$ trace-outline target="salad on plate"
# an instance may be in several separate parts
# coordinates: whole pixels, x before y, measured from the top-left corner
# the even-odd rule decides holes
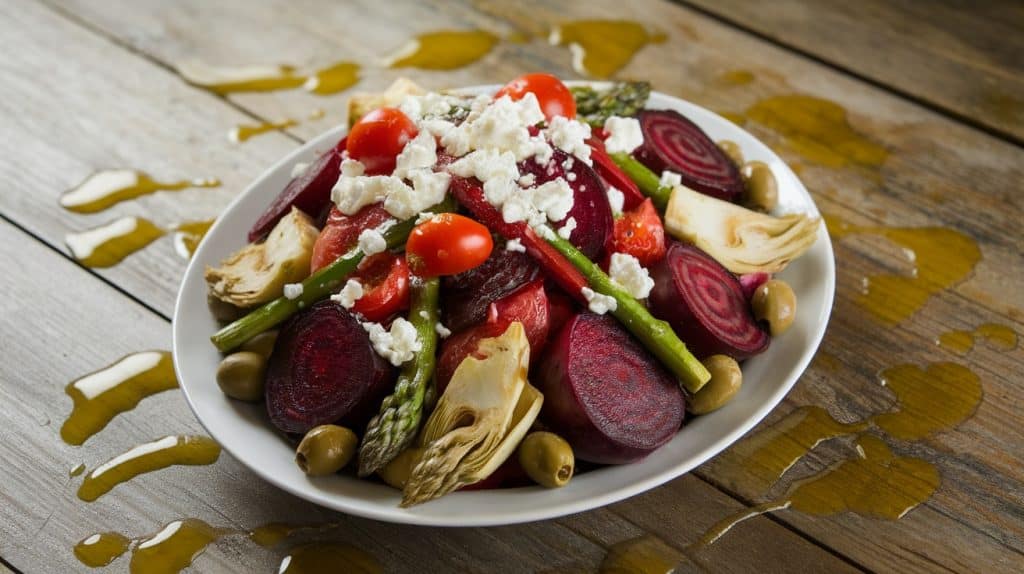
[[[792,324],[797,307],[793,288],[773,276],[814,244],[820,221],[806,214],[775,215],[779,193],[769,165],[743,161],[734,143],[712,141],[698,126],[676,111],[646,109],[650,86],[637,82],[570,88],[551,74],[526,74],[491,94],[431,93],[404,79],[382,93],[351,98],[349,133],[309,165],[295,164],[290,182],[252,225],[246,246],[205,271],[211,312],[224,326],[210,338],[223,356],[215,378],[225,395],[237,400],[265,403],[268,422],[296,445],[296,464],[312,477],[348,471],[402,490],[402,506],[421,504],[461,489],[497,488],[535,483],[552,489],[566,485],[578,469],[637,462],[672,439],[688,419],[725,406],[743,384],[742,361],[762,352]]]

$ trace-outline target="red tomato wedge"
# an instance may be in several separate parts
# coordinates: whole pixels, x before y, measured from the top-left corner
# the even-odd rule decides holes
[[[358,243],[358,237],[364,230],[376,228],[391,218],[390,214],[385,210],[381,204],[374,204],[365,207],[352,216],[346,216],[335,207],[331,209],[326,223],[314,245],[311,263],[311,273],[331,263],[346,253]]]
[[[362,284],[364,293],[355,303],[351,310],[361,315],[368,321],[381,322],[395,314],[408,308],[410,297],[410,273],[404,257],[387,252],[371,256],[362,262],[354,276]]]
[[[508,95],[513,101],[521,99],[528,93],[534,93],[546,118],[550,122],[555,116],[563,116],[570,119],[576,118],[576,107],[575,100],[571,92],[562,81],[553,75],[541,73],[531,73],[516,78],[497,91],[495,99]]]
[[[406,245],[406,251],[411,269],[417,275],[423,277],[433,277],[458,274],[481,265],[490,255],[493,248],[493,240],[487,227],[467,217],[452,213],[444,213],[437,215],[418,225],[412,230]]]
[[[661,260],[666,255],[666,246],[664,228],[651,199],[648,198],[635,209],[627,212],[615,222],[614,231],[609,251],[628,254],[636,257],[643,266],[649,266]]]
[[[397,157],[407,143],[417,135],[418,131],[414,122],[397,108],[383,107],[368,113],[353,126],[347,138],[346,149],[350,157],[364,163],[366,175],[388,175],[394,170]]]

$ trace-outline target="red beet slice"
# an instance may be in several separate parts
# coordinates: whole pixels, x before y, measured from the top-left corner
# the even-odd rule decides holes
[[[393,387],[396,372],[390,364],[375,353],[366,332],[354,316],[335,302],[328,300],[318,303],[292,319],[280,333],[269,361],[266,377],[266,404],[271,421],[280,430],[291,433],[304,433],[316,426],[329,423],[339,423],[354,429],[362,429],[379,406],[380,402]]]
[[[540,165],[531,158],[519,163],[520,174],[531,174],[535,176],[535,184],[539,185],[558,178],[566,178],[574,193],[574,204],[565,219],[553,225],[556,229],[562,226],[570,217],[575,219],[576,227],[569,237],[571,243],[592,260],[599,259],[612,232],[613,219],[604,184],[602,180],[592,168],[574,157],[556,148],[548,164]]]
[[[665,258],[650,268],[650,274],[656,285],[648,298],[652,314],[669,322],[694,355],[700,358],[716,354],[723,354],[741,360],[762,352],[769,346],[770,338],[754,319],[747,299],[738,280],[715,260],[695,246],[673,242],[669,247]]]
[[[323,154],[300,175],[289,182],[285,188],[266,209],[249,231],[248,236],[250,242],[257,241],[267,234],[279,220],[295,206],[312,217],[316,217],[323,211],[330,201],[331,190],[337,181],[340,173],[341,154],[337,148],[332,148]]]
[[[695,124],[674,110],[643,110],[638,115],[645,141],[633,154],[638,160],[656,173],[669,170],[680,174],[685,185],[699,192],[728,201],[737,201],[744,188],[743,181],[737,168],[721,149]]]
[[[509,251],[499,247],[494,249],[488,259],[478,267],[443,279],[442,300],[441,308],[444,314],[444,324],[453,331],[460,331],[468,327],[482,322],[486,319],[488,306],[493,302],[509,294],[538,276],[539,270],[533,259],[525,253]]]
[[[759,287],[770,279],[771,275],[765,272],[755,272],[742,275],[738,279],[740,283],[745,300],[750,301],[754,293],[757,289]]]
[[[622,464],[639,460],[670,440],[681,426],[685,410],[685,398],[673,376],[610,316],[582,313],[571,319],[552,342],[541,364],[536,381],[545,398],[540,418],[571,444],[577,459],[606,464]]]

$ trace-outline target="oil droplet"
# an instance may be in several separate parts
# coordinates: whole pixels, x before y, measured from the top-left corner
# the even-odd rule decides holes
[[[745,117],[777,132],[784,137],[785,145],[809,161],[829,167],[844,167],[851,164],[873,168],[883,165],[888,155],[888,150],[854,130],[850,124],[845,109],[831,101],[807,95],[782,95],[761,100],[745,112]]]
[[[740,442],[720,456],[714,464],[717,473],[725,477],[724,482],[735,491],[750,492],[764,492],[779,480],[785,472],[801,458],[823,441],[865,430],[868,426],[868,422],[842,423],[835,420],[824,408],[809,405],[800,407],[766,429]]]
[[[81,463],[69,470],[69,477],[72,478],[76,477],[82,474],[86,468],[84,463]]]
[[[684,559],[683,553],[671,547],[659,538],[652,535],[646,535],[640,537],[623,541],[615,544],[610,548],[599,568],[600,574],[671,574]]]
[[[170,353],[166,351],[145,351],[130,354],[102,369],[73,381],[66,386],[65,391],[73,400],[73,410],[61,427],[61,437],[68,444],[81,445],[90,437],[101,430],[118,414],[134,409],[143,398],[178,387]]]
[[[340,61],[319,70],[309,76],[303,86],[305,90],[318,95],[329,95],[342,92],[359,82],[360,65],[347,61]]]
[[[907,440],[918,440],[940,431],[953,428],[972,416],[980,402],[983,393],[979,377],[968,368],[955,363],[941,362],[928,365],[926,370],[912,364],[901,365],[883,370],[879,375],[880,382],[896,395],[898,410],[877,415],[871,420],[880,428],[896,438]]]
[[[182,257],[186,259],[190,259],[197,249],[199,244],[215,221],[215,219],[208,219],[181,223],[175,227],[174,244],[176,252]]]
[[[389,68],[402,68],[409,67],[433,70],[452,70],[466,66],[478,60],[490,52],[499,39],[495,34],[481,30],[470,31],[441,31],[426,33],[416,37],[390,59]]]
[[[68,234],[64,240],[74,258],[84,266],[92,268],[105,268],[115,265],[131,254],[142,249],[166,233],[147,219],[133,216],[127,216],[82,232]]]
[[[752,518],[789,507],[790,502],[766,502],[749,508],[745,508],[720,520],[713,525],[694,543],[687,548],[691,551],[697,552],[713,544],[738,524]]]
[[[728,71],[721,74],[717,77],[717,82],[726,86],[740,86],[749,84],[755,81],[756,77],[753,73],[747,70],[738,69]]]
[[[973,348],[974,344],[974,335],[972,331],[954,330],[940,335],[936,342],[936,344],[962,355],[965,354]]]
[[[189,83],[222,95],[238,92],[264,92],[300,88],[306,83],[308,77],[295,73],[295,67],[285,65],[261,66],[215,67],[195,60],[177,65],[177,72]]]
[[[578,73],[602,79],[609,78],[629,63],[635,54],[648,44],[665,42],[666,38],[663,34],[651,34],[644,25],[637,22],[624,20],[580,20],[562,24],[554,28],[549,39],[551,45],[568,46],[573,55],[573,67]]]
[[[518,30],[510,33],[505,37],[505,41],[515,44],[525,44],[530,42],[532,38],[528,32],[520,30]]]
[[[914,265],[914,272],[909,276],[886,274],[873,275],[865,278],[865,290],[857,298],[857,302],[883,324],[894,325],[906,319],[923,306],[930,296],[956,284],[968,276],[981,259],[981,252],[974,240],[954,229],[939,227],[905,228],[878,226],[858,226],[850,224],[835,216],[826,214],[824,218],[830,234],[837,239],[854,234],[871,234],[883,236],[903,248]]]
[[[155,441],[139,445],[99,466],[87,475],[78,490],[78,498],[91,503],[118,485],[134,478],[139,475],[163,469],[175,465],[206,465],[214,463],[218,458],[221,451],[220,446],[210,438],[201,436],[169,436]]]
[[[106,566],[126,552],[130,544],[130,540],[119,533],[113,532],[107,532],[92,535],[77,543],[74,548],[74,553],[78,560],[87,566],[94,568]]]
[[[938,345],[962,355],[974,348],[976,338],[984,339],[993,347],[998,350],[1005,351],[1013,350],[1018,345],[1018,335],[1013,329],[1007,326],[993,323],[985,323],[973,331],[956,330],[941,334],[936,341]]]
[[[329,542],[316,542],[294,548],[282,561],[278,570],[278,574],[319,574],[329,572],[344,572],[354,574],[379,574],[384,570],[375,557],[363,550],[348,544]]]
[[[249,538],[255,543],[264,547],[270,547],[275,546],[284,540],[295,531],[304,528],[296,525],[275,522],[267,524],[255,528],[248,532]]]
[[[832,515],[844,512],[852,512],[862,516],[896,520],[920,504],[928,500],[940,484],[940,476],[934,465],[920,458],[895,456],[884,441],[876,436],[864,435],[857,442],[858,458],[841,462],[836,466],[817,475],[796,483],[787,498],[791,508],[804,513],[816,515]]]
[[[220,186],[220,181],[212,178],[163,182],[156,181],[147,174],[139,171],[126,169],[100,170],[90,175],[79,184],[61,194],[59,201],[60,205],[70,211],[81,213],[94,213],[102,211],[118,203],[161,191],[175,191],[195,187],[211,188]]]
[[[293,119],[288,119],[278,122],[265,122],[258,124],[245,124],[237,126],[231,129],[228,135],[228,139],[235,143],[241,143],[255,136],[275,131],[280,131],[298,125],[298,121]]]
[[[812,364],[816,367],[823,369],[828,372],[836,372],[841,368],[842,364],[838,357],[828,352],[819,350],[819,351],[815,356]]]
[[[185,519],[171,522],[156,534],[139,542],[132,552],[130,570],[132,574],[175,574],[187,567],[213,542],[231,531],[215,528],[198,519]]]

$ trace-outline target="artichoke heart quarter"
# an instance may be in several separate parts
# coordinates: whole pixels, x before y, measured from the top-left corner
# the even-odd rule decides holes
[[[538,415],[543,399],[542,394],[528,383],[529,345],[522,323],[513,322],[502,336],[481,340],[477,353],[482,359],[471,356],[462,361],[425,425],[422,439],[425,450],[404,488],[402,506],[407,507],[437,498],[466,485],[475,483],[487,477],[511,455]]]

